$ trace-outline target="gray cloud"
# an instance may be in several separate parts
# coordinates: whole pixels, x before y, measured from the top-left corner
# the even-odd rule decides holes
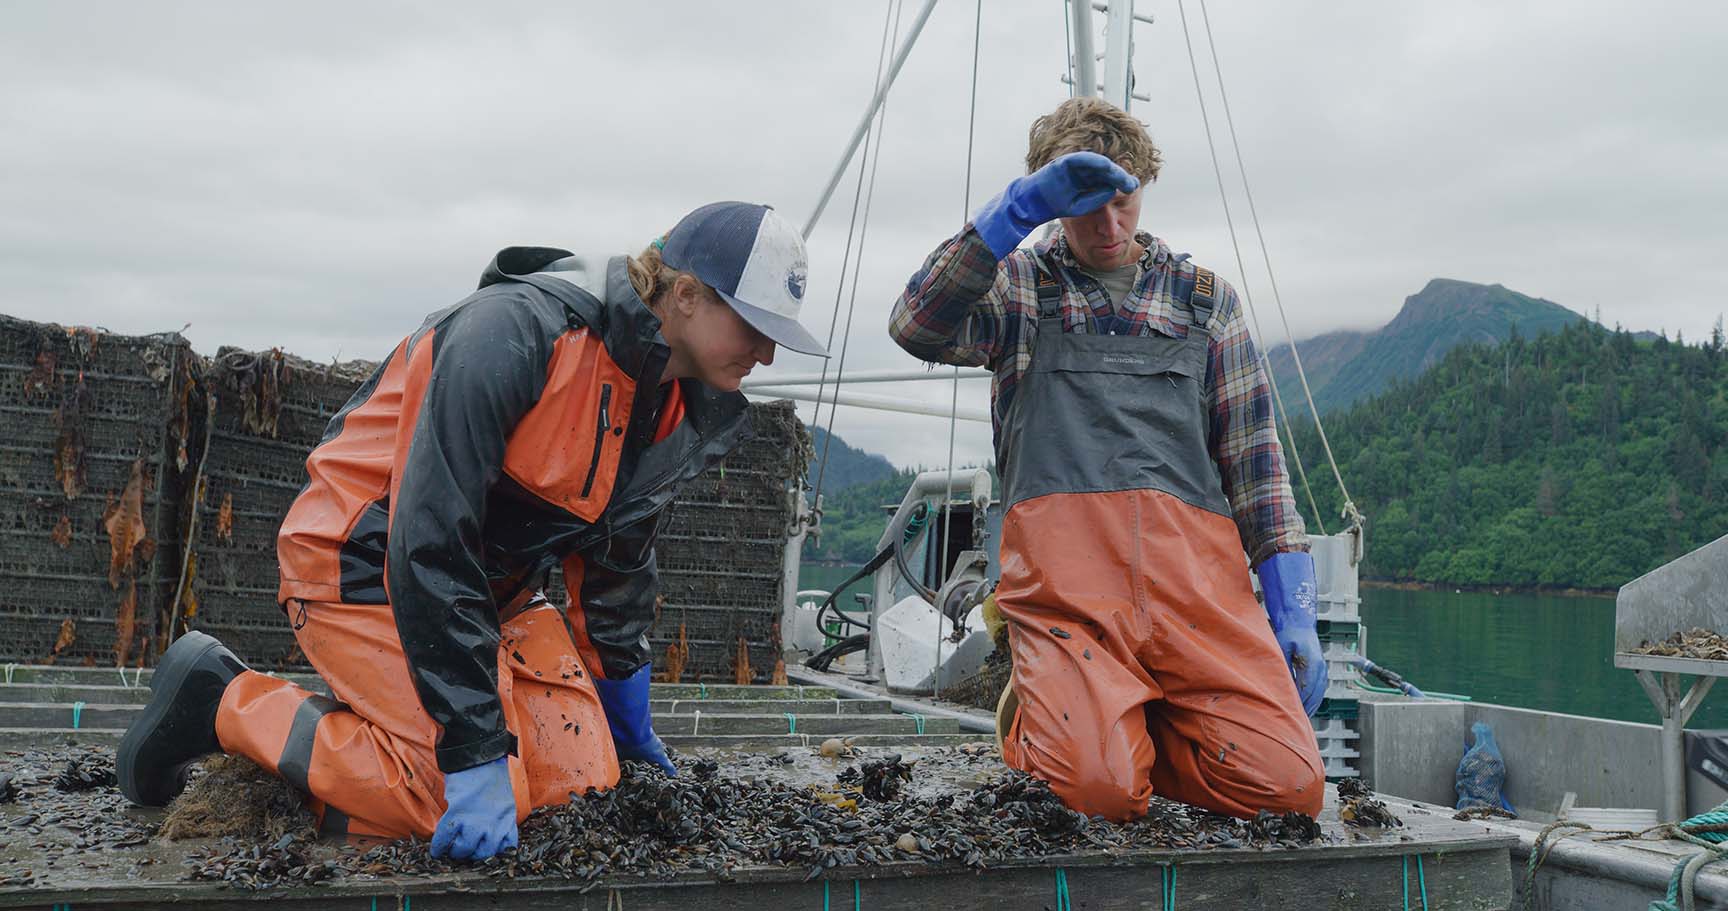
[[[0,40],[0,311],[133,333],[190,327],[195,346],[281,346],[308,357],[379,357],[426,314],[463,295],[494,250],[515,242],[634,251],[694,205],[720,197],[768,200],[802,222],[868,97],[885,4],[737,3],[498,5],[316,3],[277,8],[208,3],[13,4]],[[1431,276],[1499,283],[1628,325],[1702,337],[1724,307],[1728,80],[1719,50],[1728,34],[1728,9],[1715,4],[1217,3],[1209,8],[1243,149],[1285,304],[1297,335],[1382,324]],[[939,5],[891,96],[846,368],[907,367],[883,331],[886,312],[908,274],[976,205],[1019,172],[1028,121],[1064,98],[1062,3],[993,1],[985,5],[971,196],[964,187],[973,5],[952,0]],[[1136,74],[1155,100],[1135,106],[1166,151],[1168,166],[1146,201],[1144,226],[1247,287],[1274,342],[1282,338],[1232,159],[1223,161],[1247,276],[1237,269],[1203,132],[1176,3],[1140,1],[1159,21],[1137,31]],[[835,431],[902,464],[946,462],[947,422],[840,409]],[[854,177],[848,175],[812,241],[811,327],[825,335],[833,312]],[[1186,4],[1216,139],[1227,138],[1195,0]],[[962,424],[955,446],[962,463],[987,457],[988,429]],[[948,385],[857,389],[948,402]],[[813,371],[816,360],[786,354],[765,374]],[[984,407],[987,383],[962,384],[962,403]]]

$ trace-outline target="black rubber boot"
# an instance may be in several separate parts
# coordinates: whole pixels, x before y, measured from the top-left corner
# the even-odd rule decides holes
[[[152,678],[150,701],[122,738],[116,754],[116,773],[122,793],[134,803],[146,806],[164,806],[184,788],[186,771],[194,760],[220,750],[214,720],[227,683],[248,667],[215,638],[200,632],[188,632],[173,643],[164,654]]]

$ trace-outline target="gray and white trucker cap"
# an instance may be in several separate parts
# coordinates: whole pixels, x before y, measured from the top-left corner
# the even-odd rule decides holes
[[[778,345],[803,353],[827,357],[829,352],[797,321],[807,287],[807,257],[800,233],[768,206],[732,201],[704,205],[685,216],[665,238],[661,258],[668,267],[690,272],[714,289],[747,322]]]

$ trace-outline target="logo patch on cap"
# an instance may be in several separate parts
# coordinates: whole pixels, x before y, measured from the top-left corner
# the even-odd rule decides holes
[[[805,292],[807,280],[806,269],[802,263],[795,263],[788,270],[786,278],[786,288],[795,300],[801,301]]]

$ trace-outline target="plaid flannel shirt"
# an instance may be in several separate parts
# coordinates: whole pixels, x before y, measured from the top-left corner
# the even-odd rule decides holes
[[[903,349],[922,360],[964,366],[987,366],[993,371],[992,424],[997,435],[1020,378],[1030,366],[1037,313],[1035,256],[1044,258],[1063,285],[1062,310],[1066,332],[1083,331],[1089,314],[1100,332],[1185,338],[1192,322],[1192,312],[1174,302],[1191,292],[1196,269],[1185,254],[1173,254],[1163,242],[1142,231],[1136,238],[1146,250],[1133,292],[1116,307],[1098,282],[1081,271],[1059,228],[1032,250],[1018,249],[999,262],[969,223],[959,234],[937,248],[910,281],[891,314],[890,334]],[[1209,446],[1245,550],[1254,566],[1278,551],[1308,551],[1304,522],[1296,509],[1275,425],[1270,389],[1233,288],[1220,280],[1219,304],[1207,325],[1211,335],[1203,396],[1210,415]]]

